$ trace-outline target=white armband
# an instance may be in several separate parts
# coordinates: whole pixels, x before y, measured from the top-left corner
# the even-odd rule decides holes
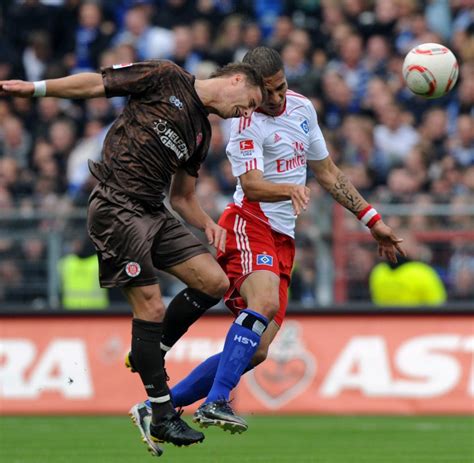
[[[381,220],[381,217],[379,213],[369,204],[365,209],[361,211],[357,214],[357,218],[365,225],[369,228],[372,228],[375,223],[380,220]]]
[[[44,80],[40,81],[37,81],[33,82],[34,87],[34,91],[33,96],[36,97],[42,97],[46,96],[46,81]]]

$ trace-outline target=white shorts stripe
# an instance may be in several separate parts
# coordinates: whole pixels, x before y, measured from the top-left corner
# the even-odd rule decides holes
[[[241,262],[242,272],[245,273],[245,267],[244,254],[241,241],[240,240],[239,227],[239,223],[240,217],[236,214],[234,226],[234,231],[236,239],[237,248],[240,252],[241,256]]]
[[[248,254],[248,273],[252,272],[253,268],[252,257],[252,252],[250,246],[248,237],[246,231],[246,226],[247,222],[245,220],[244,222],[243,228],[244,248],[247,250]]]
[[[243,274],[249,274],[252,270],[252,254],[248,238],[245,231],[246,225],[246,221],[237,215],[234,226],[234,230],[236,237],[237,248],[240,250],[241,256],[241,263]]]
[[[244,232],[245,226],[245,222],[240,216],[239,218],[238,228],[237,230],[238,232],[241,245],[242,254],[243,266],[244,274],[247,274],[249,271],[248,259],[249,259],[248,253],[245,245]]]

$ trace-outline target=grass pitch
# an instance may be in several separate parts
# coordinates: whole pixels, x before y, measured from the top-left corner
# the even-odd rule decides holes
[[[186,448],[179,448],[165,444],[165,454],[159,459],[148,454],[145,445],[140,442],[138,430],[127,417],[0,417],[0,461],[7,463],[136,463],[141,462],[206,463],[446,463],[474,463],[474,417],[397,417],[269,416],[263,417],[248,417],[249,430],[241,435],[231,435],[218,429],[207,429],[205,443]]]

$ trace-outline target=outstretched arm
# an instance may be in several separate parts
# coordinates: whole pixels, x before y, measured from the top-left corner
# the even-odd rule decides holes
[[[80,73],[62,78],[54,79],[38,82],[31,82],[16,80],[0,81],[0,96],[4,96],[8,95],[22,97],[45,96],[73,99],[84,99],[105,96],[105,90],[101,74],[95,73]]]
[[[183,169],[178,169],[174,176],[171,184],[169,197],[171,205],[175,211],[179,213],[186,222],[205,232],[208,239],[209,244],[224,252],[226,239],[226,230],[218,225],[214,221],[202,208],[197,199],[195,190],[196,178],[190,175]]]
[[[400,244],[403,240],[396,237],[391,228],[383,222],[380,216],[376,212],[361,195],[342,171],[337,167],[329,156],[324,159],[319,161],[307,161],[310,167],[314,173],[318,181],[333,197],[336,201],[354,214],[358,219],[363,221],[370,229],[372,235],[378,243],[379,256],[384,256],[389,260],[393,262],[397,261],[396,252],[404,256],[406,254],[400,246]]]

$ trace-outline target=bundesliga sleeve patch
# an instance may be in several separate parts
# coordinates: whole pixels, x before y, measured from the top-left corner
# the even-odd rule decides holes
[[[252,156],[254,153],[254,144],[253,140],[249,139],[247,140],[243,140],[239,142],[240,152],[241,156]]]
[[[254,144],[253,140],[249,139],[248,140],[244,140],[240,141],[240,149],[241,151],[245,151],[254,150]]]
[[[256,264],[258,265],[262,265],[273,266],[273,256],[272,256],[265,254],[258,254],[256,258]]]

